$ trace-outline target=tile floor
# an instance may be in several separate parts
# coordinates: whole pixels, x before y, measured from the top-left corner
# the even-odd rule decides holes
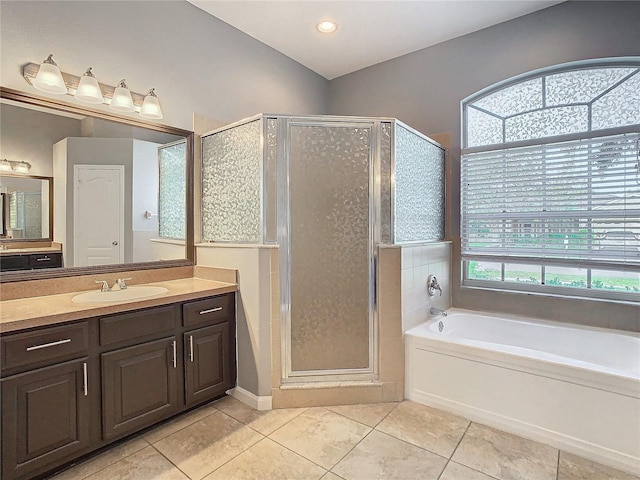
[[[587,460],[551,447],[481,425],[452,414],[411,402],[317,408],[285,409],[262,412],[255,411],[230,396],[200,408],[118,445],[53,477],[57,480],[223,480],[278,479],[367,480],[380,479],[409,480],[636,480],[640,478]]]

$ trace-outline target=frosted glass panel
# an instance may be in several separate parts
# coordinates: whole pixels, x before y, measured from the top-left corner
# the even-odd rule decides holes
[[[491,94],[473,103],[473,105],[482,109],[503,117],[511,116],[526,111],[537,109],[543,107],[542,94],[542,78],[537,78],[510,86]]]
[[[527,113],[510,118],[505,121],[505,141],[508,142],[548,137],[558,135],[582,132],[588,130],[588,106],[570,106],[553,108]]]
[[[262,120],[242,125],[202,138],[202,203],[203,241],[236,242],[258,243],[261,239],[261,210],[262,158],[261,138]]]
[[[596,97],[634,71],[634,69],[628,68],[599,68],[597,69],[575,70],[547,76],[545,81],[546,97],[546,106],[552,106],[565,104],[590,102]]]
[[[158,214],[159,226],[159,237],[164,238],[185,239],[186,219],[186,145],[185,142],[158,148],[159,168],[159,210]]]
[[[266,218],[266,242],[277,242],[277,119],[273,118],[266,118],[267,129],[266,134],[266,164],[265,187],[266,194],[265,198]]]
[[[495,144],[503,142],[503,121],[495,116],[490,115],[470,107],[467,110],[467,142],[468,146],[475,146]]]
[[[396,129],[395,150],[395,243],[440,240],[444,238],[444,151],[426,140],[398,125]]]
[[[383,244],[392,244],[391,229],[392,196],[391,187],[391,123],[381,123],[380,160],[380,197],[381,201],[380,210],[381,215],[380,236],[380,242]]]
[[[640,73],[636,73],[634,76],[593,103],[592,112],[592,129],[596,129],[617,127],[629,125],[640,124]]]
[[[293,372],[314,370],[367,368],[369,364],[369,268],[370,262],[369,223],[370,127],[294,125],[290,125],[290,235],[291,295],[291,366]]]

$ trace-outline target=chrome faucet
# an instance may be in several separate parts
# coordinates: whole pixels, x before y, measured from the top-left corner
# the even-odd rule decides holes
[[[101,292],[106,292],[111,291],[111,288],[109,286],[107,281],[103,280],[95,280],[95,283],[100,284],[101,284]]]
[[[429,312],[432,315],[438,315],[447,316],[447,314],[444,310],[431,306]]]
[[[116,284],[120,290],[124,290],[127,289],[126,281],[133,279],[130,277],[127,278],[118,278],[115,285],[114,284],[114,288]]]
[[[429,275],[428,280],[428,292],[429,296],[435,296],[435,292],[436,290],[440,292],[440,296],[442,296],[442,290],[439,284],[435,275]]]

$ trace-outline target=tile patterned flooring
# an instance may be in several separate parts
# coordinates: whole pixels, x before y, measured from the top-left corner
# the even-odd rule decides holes
[[[382,479],[407,480],[636,480],[640,478],[590,461],[545,445],[478,424],[452,414],[408,401],[397,403],[273,410],[264,412],[255,411],[231,397],[225,397],[135,437],[54,476],[54,480],[271,480],[365,480]]]

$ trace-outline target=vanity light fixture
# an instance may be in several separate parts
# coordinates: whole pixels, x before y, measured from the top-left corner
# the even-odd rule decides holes
[[[54,94],[67,94],[67,88],[61,72],[55,61],[53,59],[53,54],[50,54],[40,65],[36,76],[32,86],[41,91]]]
[[[0,160],[0,171],[6,172],[25,173],[29,173],[31,166],[28,162],[22,161],[11,161],[6,159]]]
[[[90,66],[82,77],[60,71],[51,54],[42,64],[28,63],[23,67],[23,76],[28,83],[39,90],[49,93],[68,94],[83,102],[94,104],[107,104],[113,110],[125,113],[139,112],[141,117],[149,119],[162,119],[163,116],[159,101],[154,89],[149,90],[146,95],[130,91],[123,79],[116,87],[97,82]]]
[[[163,117],[162,111],[159,102],[157,95],[155,93],[155,88],[151,88],[148,92],[144,98],[142,106],[140,112],[140,116],[145,118],[156,119],[162,119]]]
[[[75,95],[75,98],[81,101],[92,104],[100,104],[104,103],[104,98],[97,80],[92,72],[92,67],[89,67],[80,79]]]
[[[123,112],[127,113],[136,111],[134,105],[130,91],[123,78],[115,89],[110,103],[109,108],[116,111]]]
[[[324,20],[319,23],[316,27],[319,32],[327,34],[335,32],[337,30],[338,26],[336,22],[329,20]]]

